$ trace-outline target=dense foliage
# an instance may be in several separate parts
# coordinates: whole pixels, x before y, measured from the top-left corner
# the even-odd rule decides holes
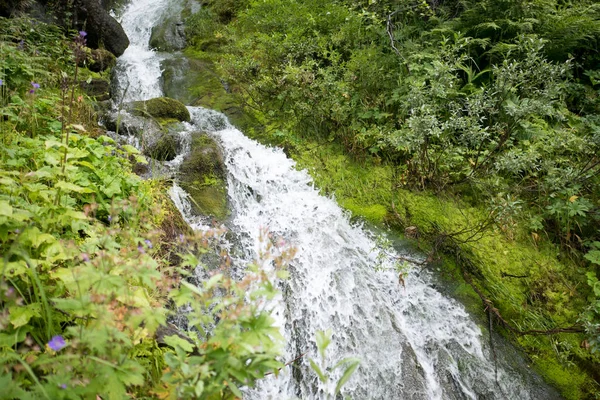
[[[25,20],[0,20],[0,374],[0,399],[159,398],[198,398],[217,399],[241,397],[240,387],[253,385],[256,380],[282,366],[276,359],[280,348],[280,336],[264,303],[276,293],[270,279],[260,268],[249,267],[242,282],[232,280],[227,264],[207,267],[206,280],[192,284],[187,279],[199,264],[197,258],[221,232],[179,235],[170,238],[159,228],[179,215],[164,195],[161,182],[143,181],[131,172],[132,162],[146,162],[134,147],[120,146],[100,131],[88,99],[80,91],[80,80],[91,72],[75,66],[76,60],[85,65],[85,32],[68,34],[68,40],[58,28]],[[291,257],[291,249],[277,249],[269,244],[261,262],[274,264],[280,272]],[[166,322],[182,309],[188,331],[177,330]],[[180,251],[179,259],[169,254]],[[180,260],[175,266],[168,260]]]
[[[573,267],[559,279],[569,280],[587,306],[568,311],[577,316],[570,322],[584,325],[588,338],[580,345],[593,353],[600,350],[600,284],[598,280],[600,260],[600,68],[600,6],[594,1],[523,0],[443,1],[280,0],[208,1],[208,7],[189,20],[194,48],[215,55],[224,76],[237,88],[247,107],[260,123],[252,128],[265,138],[286,148],[290,153],[303,154],[304,143],[339,144],[349,156],[366,165],[385,165],[393,170],[382,184],[395,190],[427,191],[442,196],[453,196],[491,216],[494,227],[509,239],[553,246],[564,264]],[[544,283],[531,283],[530,303],[543,303],[533,287]],[[537,274],[545,283],[557,279],[553,274]],[[523,317],[528,327],[536,327],[538,319]]]

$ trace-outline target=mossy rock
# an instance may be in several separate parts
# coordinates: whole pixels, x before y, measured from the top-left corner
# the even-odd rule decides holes
[[[91,71],[96,72],[100,72],[104,71],[108,69],[112,69],[116,64],[116,57],[109,51],[105,49],[93,49],[88,60],[88,67]]]
[[[164,119],[175,119],[184,122],[190,122],[191,119],[190,114],[184,104],[177,100],[166,97],[161,97],[143,101],[137,101],[128,104],[127,109],[134,115]]]
[[[221,151],[216,142],[204,133],[192,133],[191,153],[187,155],[180,168],[179,182],[181,187],[190,195],[193,210],[196,214],[211,216],[218,219],[224,219],[228,213],[225,168]]]
[[[174,16],[164,20],[161,24],[153,27],[149,44],[153,48],[159,51],[170,52],[184,49],[186,46],[186,41],[184,25],[179,16]]]
[[[172,160],[177,156],[178,142],[176,137],[173,134],[167,133],[162,136],[154,143],[151,146],[147,146],[144,150],[144,154],[154,159],[161,161],[168,161]]]
[[[96,101],[105,101],[111,99],[110,88],[110,83],[107,79],[99,78],[92,78],[91,80],[87,81],[80,82],[80,86],[87,95],[91,97],[95,98]]]
[[[213,62],[206,59],[196,58],[195,53],[187,50],[185,55],[179,54],[170,56],[161,62],[163,85],[164,91],[167,96],[178,100],[185,104],[212,109],[224,113],[234,125],[243,130],[256,123],[250,116],[243,111],[241,98],[235,92],[235,87],[230,87],[216,72]]]

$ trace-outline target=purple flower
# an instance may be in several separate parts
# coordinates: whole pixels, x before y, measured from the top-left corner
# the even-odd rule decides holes
[[[62,389],[67,389],[67,384],[64,383],[58,386]]]
[[[87,36],[87,32],[83,31],[79,31],[80,38],[81,37],[83,38]]]
[[[0,86],[4,85],[3,84],[3,80],[1,78],[0,80]]]
[[[21,40],[18,45],[18,49],[22,50],[24,48],[24,44],[25,44],[24,40]]]
[[[90,258],[88,254],[86,253],[82,253],[81,256],[82,260],[86,262],[89,262],[90,260]]]
[[[59,335],[55,335],[48,343],[48,345],[52,350],[57,351],[59,351],[65,347],[66,343],[63,337]]]
[[[112,217],[110,214],[108,217],[108,221],[111,222],[112,222]]]
[[[30,95],[31,94],[34,94],[36,90],[40,88],[40,85],[37,83],[32,81],[31,83],[32,87],[33,88],[29,90]]]
[[[138,245],[138,252],[142,254],[146,253],[145,252],[144,248],[140,245],[139,247]]]
[[[153,247],[152,243],[148,238],[147,240],[146,238],[145,243],[148,247],[148,248],[152,249]]]

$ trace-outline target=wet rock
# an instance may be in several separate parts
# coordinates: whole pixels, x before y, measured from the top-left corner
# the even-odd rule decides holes
[[[192,201],[192,210],[198,215],[209,215],[221,220],[228,214],[225,174],[225,168],[221,151],[215,141],[206,134],[200,132],[192,134],[191,151],[184,160],[180,168],[179,181],[181,187],[188,192]]]
[[[110,83],[108,80],[100,78],[93,78],[88,81],[81,82],[80,85],[84,92],[89,96],[95,98],[96,101],[105,101],[111,98],[110,89]]]
[[[191,119],[189,112],[183,103],[171,98],[163,97],[129,103],[126,107],[133,115],[157,118],[162,119],[171,119],[184,122],[189,122]]]
[[[90,48],[98,48],[100,43],[103,43],[106,49],[118,57],[122,55],[129,45],[129,40],[121,25],[104,9],[99,0],[76,0],[76,8],[84,20],[83,25],[88,33],[87,38],[87,43]]]
[[[176,54],[164,59],[161,63],[163,87],[166,96],[177,99],[185,104],[213,109],[226,114],[232,123],[238,127],[244,129],[255,124],[249,115],[244,112],[239,98],[228,84],[221,79],[214,69],[213,63],[207,60],[189,58],[181,54]]]
[[[167,127],[160,126],[160,123],[153,118],[136,115],[135,116],[125,111],[121,112],[110,112],[102,117],[102,122],[107,129],[115,132],[120,135],[131,136],[135,138],[137,147],[141,149],[142,153],[146,156],[158,161],[169,161],[175,158],[179,148],[179,141],[177,133]]]
[[[88,60],[88,69],[94,72],[101,72],[113,68],[116,64],[116,57],[112,53],[107,50],[103,49],[93,49],[90,57]]]
[[[185,34],[185,28],[183,23],[178,16],[165,19],[160,25],[153,27],[149,44],[153,48],[159,51],[171,52],[181,50],[185,48],[187,44]]]

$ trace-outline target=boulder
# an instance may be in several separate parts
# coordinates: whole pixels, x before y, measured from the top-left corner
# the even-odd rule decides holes
[[[110,91],[110,83],[108,80],[100,78],[93,78],[90,80],[81,82],[80,85],[84,92],[89,96],[95,98],[96,101],[104,101],[109,100],[111,96]]]
[[[149,44],[153,48],[159,51],[169,52],[181,50],[185,48],[187,44],[185,34],[185,30],[183,22],[177,17],[171,17],[166,19],[160,24],[154,27],[153,27]]]
[[[179,184],[190,195],[193,212],[199,215],[211,216],[217,219],[224,219],[228,214],[225,172],[225,168],[221,151],[217,143],[205,133],[196,132],[192,135],[191,150],[182,163],[179,173]]]
[[[175,158],[180,147],[178,134],[171,128],[163,127],[154,118],[130,114],[125,111],[120,112],[111,112],[105,115],[102,119],[103,124],[108,130],[116,132],[121,135],[133,136],[138,141],[137,145],[141,150],[144,155],[158,161],[169,161]]]
[[[174,54],[167,57],[161,62],[163,89],[166,96],[176,99],[187,105],[199,106],[219,111],[227,115],[230,121],[239,128],[245,129],[257,125],[251,116],[243,111],[241,99],[235,92],[235,88],[231,89],[216,73],[214,64],[210,61],[187,57],[182,54]]]
[[[96,72],[101,72],[113,68],[116,64],[116,57],[109,51],[105,49],[95,49],[91,51],[91,54],[87,61],[89,70]]]
[[[150,117],[162,119],[171,119],[183,122],[190,122],[191,119],[190,114],[184,104],[174,99],[163,97],[142,101],[137,101],[127,104],[127,109],[134,115]]]
[[[84,25],[87,32],[87,45],[93,48],[98,48],[102,42],[105,48],[118,57],[122,55],[129,45],[129,40],[121,25],[105,10],[99,0],[76,0],[76,6],[84,21]]]

